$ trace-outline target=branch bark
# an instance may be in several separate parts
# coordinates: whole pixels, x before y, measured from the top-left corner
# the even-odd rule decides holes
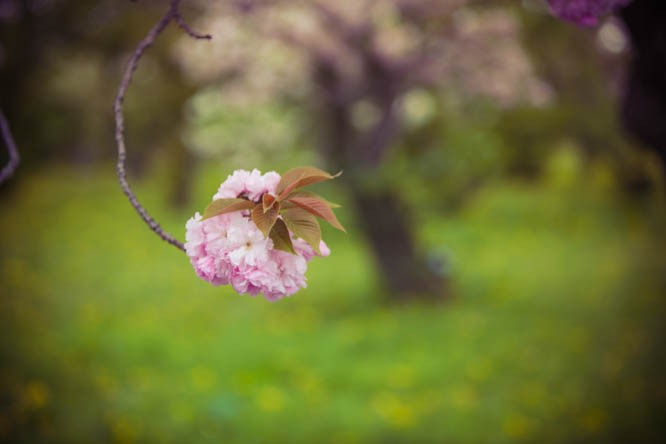
[[[163,240],[181,250],[185,251],[184,245],[170,234],[164,231],[156,220],[151,217],[147,211],[138,201],[127,180],[126,161],[127,153],[125,139],[125,125],[123,111],[124,99],[140,60],[148,48],[153,45],[157,38],[170,23],[174,22],[192,38],[200,40],[211,40],[211,36],[207,34],[201,34],[194,32],[184,20],[179,10],[180,0],[170,0],[168,10],[135,49],[127,65],[114,102],[114,110],[116,127],[115,134],[118,155],[117,166],[117,174],[121,188],[140,217],[149,227],[154,232]]]
[[[3,139],[9,155],[9,159],[8,163],[0,172],[0,184],[1,184],[10,178],[13,174],[18,166],[20,161],[20,157],[10,129],[7,121],[1,109],[0,112],[0,127]]]

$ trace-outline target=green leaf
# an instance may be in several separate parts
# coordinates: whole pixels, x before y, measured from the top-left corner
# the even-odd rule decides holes
[[[264,213],[268,211],[277,202],[276,197],[270,194],[266,193],[262,195],[262,201],[263,209]]]
[[[321,239],[321,232],[319,224],[316,218],[309,212],[301,208],[291,208],[283,211],[282,214],[283,219],[288,228],[297,236],[306,241],[314,250],[318,254],[320,254],[319,246]]]
[[[209,204],[204,211],[203,218],[201,219],[207,219],[222,214],[224,214],[242,210],[251,209],[254,205],[254,203],[245,199],[237,198],[226,198],[224,199],[218,199]]]
[[[291,239],[288,229],[284,221],[278,218],[272,228],[270,232],[269,236],[273,243],[275,249],[288,252],[296,255]]]
[[[324,220],[337,229],[346,232],[345,228],[340,223],[331,209],[328,205],[327,202],[315,195],[317,197],[307,196],[296,196],[292,195],[287,201],[295,204],[299,207]]]
[[[279,212],[280,208],[279,204],[274,205],[265,212],[264,212],[262,203],[259,203],[253,208],[251,212],[251,218],[260,231],[264,234],[264,236],[268,237],[271,230],[278,217]]]
[[[278,200],[282,200],[294,190],[301,187],[331,179],[339,176],[341,172],[337,173],[336,175],[332,175],[320,169],[313,167],[299,167],[287,171],[282,177],[277,187],[276,191],[278,195]]]

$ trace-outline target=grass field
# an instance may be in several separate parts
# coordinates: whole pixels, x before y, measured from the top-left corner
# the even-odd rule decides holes
[[[310,263],[309,289],[278,303],[238,296],[227,288],[214,288],[196,278],[184,254],[160,242],[139,220],[118,189],[111,168],[96,172],[52,168],[26,178],[0,197],[0,348],[0,442],[14,442],[335,443],[663,442],[666,389],[663,339],[666,290],[665,221],[654,202],[627,203],[595,190],[502,183],[484,190],[457,215],[426,220],[419,236],[435,252],[445,254],[455,299],[445,304],[386,305],[372,259],[346,213],[342,222],[353,227],[347,237],[327,231],[332,256]],[[137,188],[147,207],[181,239],[188,214],[167,210],[156,185]],[[211,190],[198,192],[191,212],[203,206]]]

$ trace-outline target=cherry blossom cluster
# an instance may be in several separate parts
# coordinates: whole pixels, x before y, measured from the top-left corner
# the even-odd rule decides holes
[[[632,0],[548,0],[551,9],[554,14],[563,19],[583,26],[593,26],[597,24],[600,16],[608,14],[619,8],[627,5]]]
[[[306,286],[305,274],[308,262],[315,256],[327,256],[331,253],[324,241],[319,241],[318,253],[304,240],[289,231],[292,247],[291,252],[276,249],[272,238],[264,234],[253,221],[248,208],[203,218],[198,212],[186,223],[186,238],[185,249],[198,276],[214,285],[230,284],[238,293],[255,296],[261,293],[269,300],[274,301],[293,294]],[[260,204],[264,194],[275,195],[282,176],[275,172],[269,172],[263,175],[255,168],[253,171],[237,170],[222,183],[213,199],[231,200],[244,199],[251,204]]]

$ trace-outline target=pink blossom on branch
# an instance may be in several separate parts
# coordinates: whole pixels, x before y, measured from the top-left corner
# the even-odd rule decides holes
[[[273,171],[262,175],[259,170],[254,169],[250,172],[243,170],[238,170],[233,173],[222,183],[213,199],[228,198],[233,198],[241,196],[246,196],[249,200],[256,201],[265,193],[274,193],[277,186],[281,178],[279,174]]]
[[[560,18],[583,26],[593,26],[597,24],[600,16],[611,13],[619,8],[627,5],[632,0],[548,0],[551,11]]]
[[[283,179],[277,172],[269,172],[263,175],[256,169],[252,171],[239,170],[230,175],[220,186],[204,216],[197,213],[187,222],[185,250],[198,276],[214,285],[231,285],[237,293],[255,296],[261,293],[266,299],[274,301],[293,294],[306,286],[305,274],[308,262],[316,256],[328,256],[331,250],[319,237],[304,239],[295,235],[291,229],[299,230],[298,224],[291,222],[286,213],[278,215],[281,203],[289,211],[293,211],[294,203],[286,204],[292,194],[295,202],[312,204],[311,212],[323,211],[317,204],[325,201],[303,201],[303,192],[296,189],[304,186],[301,182],[313,183],[335,177],[314,168],[302,168],[286,172],[283,189],[289,182],[294,184],[294,191],[285,193],[280,187]],[[286,228],[285,221],[291,228],[275,234],[269,226],[270,236],[262,231],[255,222],[255,206],[261,209],[262,214],[270,214],[270,207],[264,211],[265,202],[273,202],[276,209],[274,223]],[[209,210],[218,202],[231,202],[242,205],[242,209],[222,210],[218,206],[216,210]],[[333,215],[324,219],[339,224]],[[319,198],[310,193],[308,199]]]

